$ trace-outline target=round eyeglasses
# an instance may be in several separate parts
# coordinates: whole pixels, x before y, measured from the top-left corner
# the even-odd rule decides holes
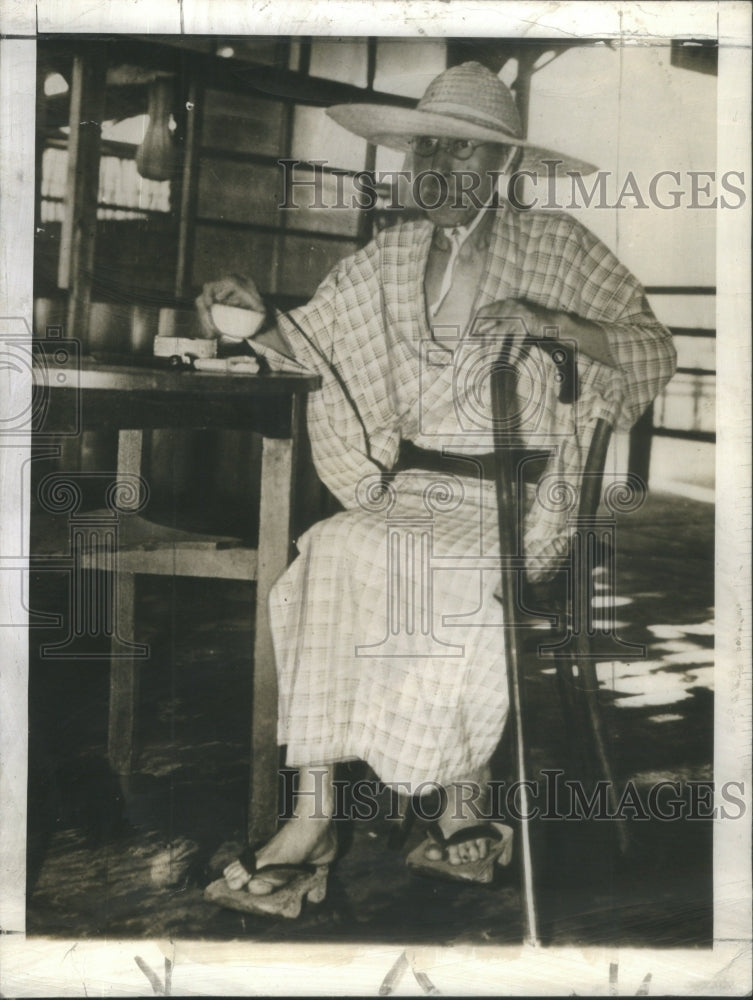
[[[431,157],[439,147],[447,151],[455,158],[461,160],[469,159],[478,147],[485,144],[484,143],[458,138],[440,138],[432,136],[416,136],[411,139],[410,146],[415,154],[422,157]]]

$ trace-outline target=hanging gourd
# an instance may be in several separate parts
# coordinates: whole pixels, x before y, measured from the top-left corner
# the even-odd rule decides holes
[[[159,181],[170,180],[174,175],[177,154],[172,132],[170,128],[174,93],[174,82],[172,76],[158,76],[149,83],[148,108],[149,123],[143,140],[136,153],[136,166],[139,173],[143,178]]]

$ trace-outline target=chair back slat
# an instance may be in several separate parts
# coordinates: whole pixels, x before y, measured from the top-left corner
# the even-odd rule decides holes
[[[612,426],[605,418],[601,417],[597,419],[584,467],[579,504],[579,517],[590,517],[595,515],[599,505],[607,453],[612,433]]]

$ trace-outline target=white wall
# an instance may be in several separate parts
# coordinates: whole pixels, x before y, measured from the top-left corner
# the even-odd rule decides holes
[[[669,44],[623,44],[613,49],[603,45],[571,49],[537,72],[532,79],[529,125],[529,139],[582,158],[609,172],[606,201],[613,206],[631,170],[648,208],[636,208],[636,199],[624,197],[625,208],[582,207],[568,210],[600,237],[644,285],[716,285],[715,248],[716,211],[712,208],[693,207],[692,180],[687,171],[716,171],[717,77],[671,66]],[[652,488],[668,489],[702,499],[713,498],[714,445],[655,436],[650,477]],[[655,416],[665,412],[671,425],[708,429],[713,427],[714,395],[712,379],[698,380],[704,396],[700,407],[680,377],[669,389]],[[650,302],[660,320],[673,326],[715,327],[715,300],[713,296],[654,296]],[[683,338],[678,344],[680,365],[713,368],[713,342]],[[662,209],[651,202],[650,179],[663,169],[680,172],[680,185],[668,177],[657,186],[658,198],[671,205],[670,190],[684,191],[680,208]],[[626,467],[627,441],[620,435],[611,460],[618,471]],[[571,201],[571,182],[567,179],[557,183],[557,201],[567,206]],[[695,203],[706,204],[723,191],[712,180],[710,195],[697,191]],[[594,177],[585,179],[590,191]]]
[[[628,172],[632,171],[649,208],[635,208],[635,199],[624,198],[624,209],[582,208],[573,213],[611,247],[644,284],[715,284],[715,213],[713,208],[688,208],[692,195],[688,170],[716,170],[716,77],[671,66],[669,45],[658,44],[582,47],[571,49],[534,75],[531,90],[529,138],[588,160],[611,174],[607,187],[609,203],[613,204]],[[662,170],[681,172],[679,189],[686,191],[683,207],[665,210],[651,204],[648,187],[652,176]],[[658,193],[665,202],[670,203],[669,191],[677,186],[669,177],[659,184]],[[558,184],[564,200],[569,201],[570,181]],[[712,200],[699,194],[699,203]]]

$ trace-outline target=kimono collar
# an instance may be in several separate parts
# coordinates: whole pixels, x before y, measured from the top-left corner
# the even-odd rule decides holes
[[[496,203],[496,199],[493,195],[489,202],[479,210],[474,218],[466,226],[446,227],[436,227],[433,236],[433,246],[442,251],[450,251],[452,242],[447,233],[454,233],[459,249],[463,247],[468,240],[473,238],[472,244],[475,249],[485,249],[489,246],[490,238],[490,224],[495,211],[501,211],[505,205]]]

